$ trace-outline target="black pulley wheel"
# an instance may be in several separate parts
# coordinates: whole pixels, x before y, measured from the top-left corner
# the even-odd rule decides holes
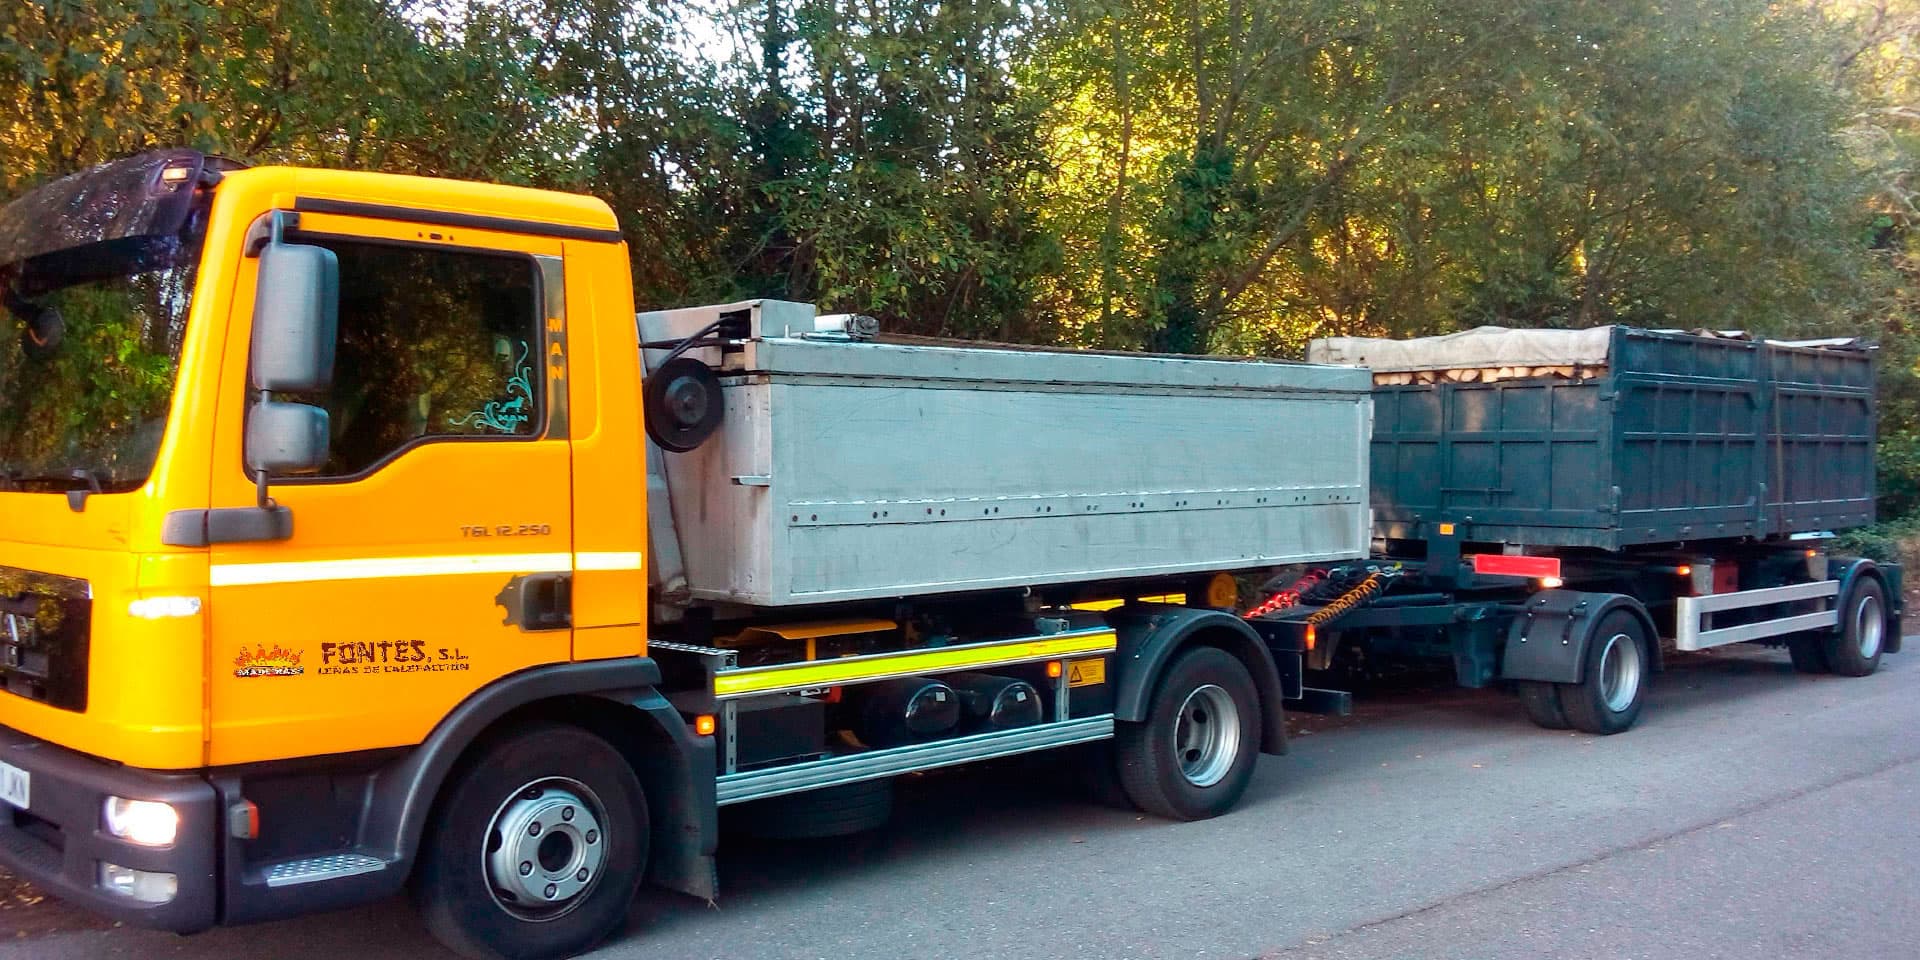
[[[644,386],[644,420],[648,436],[664,450],[679,453],[694,450],[716,431],[723,419],[724,405],[718,376],[704,362],[688,357],[679,357],[668,362],[649,376]]]

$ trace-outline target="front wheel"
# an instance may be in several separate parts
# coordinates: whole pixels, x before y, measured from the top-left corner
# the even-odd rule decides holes
[[[1884,589],[1874,576],[1863,574],[1856,578],[1840,611],[1840,629],[1827,637],[1824,651],[1826,661],[1832,672],[1845,676],[1866,676],[1876,671],[1884,648],[1887,624]]]
[[[1238,658],[1216,647],[1196,647],[1182,654],[1169,665],[1156,688],[1145,723],[1121,723],[1115,735],[1121,784],[1128,797],[1142,810],[1177,820],[1197,820],[1216,816],[1231,808],[1243,793],[1251,777],[1260,746],[1259,697],[1250,673]]]
[[[1583,668],[1583,677],[1580,683],[1558,685],[1559,701],[1571,726],[1587,734],[1610,735],[1624,731],[1634,725],[1642,708],[1651,667],[1648,635],[1640,619],[1627,610],[1614,610],[1602,619],[1588,641]]]
[[[579,728],[545,725],[515,734],[488,747],[452,780],[437,808],[432,830],[424,842],[412,892],[430,930],[446,945],[465,956],[487,960],[545,960],[581,953],[616,929],[625,917],[643,873],[649,846],[648,810],[643,790],[625,758],[607,742]]]

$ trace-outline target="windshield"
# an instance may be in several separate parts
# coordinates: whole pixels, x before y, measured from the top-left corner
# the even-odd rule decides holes
[[[197,216],[176,235],[127,237],[92,243],[0,265],[0,489],[53,492],[79,488],[113,492],[141,487],[154,465],[171,398],[200,249]],[[31,239],[0,237],[0,248],[31,245]]]

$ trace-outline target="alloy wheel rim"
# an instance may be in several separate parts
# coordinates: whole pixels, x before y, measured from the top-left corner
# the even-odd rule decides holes
[[[1208,788],[1224,779],[1238,755],[1241,735],[1238,709],[1229,693],[1219,685],[1205,684],[1192,691],[1184,700],[1176,720],[1174,743],[1182,775],[1191,785]]]
[[[1884,637],[1885,622],[1879,597],[1869,594],[1855,607],[1855,635],[1860,656],[1864,659],[1871,659],[1879,653]]]
[[[1601,672],[1601,696],[1608,709],[1615,713],[1625,712],[1637,697],[1642,675],[1641,655],[1638,642],[1624,633],[1616,633],[1608,639],[1602,653]]]
[[[581,782],[563,776],[530,781],[512,793],[499,806],[489,822],[482,856],[489,892],[497,906],[516,918],[535,922],[556,919],[575,909],[599,883],[608,850],[604,810],[594,792]]]

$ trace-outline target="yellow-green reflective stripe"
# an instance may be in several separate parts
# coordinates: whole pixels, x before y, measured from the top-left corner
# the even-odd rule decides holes
[[[783,690],[816,687],[893,677],[1109,652],[1115,648],[1115,635],[1111,630],[1001,642],[747,669],[719,674],[715,679],[715,695],[722,698]]]

